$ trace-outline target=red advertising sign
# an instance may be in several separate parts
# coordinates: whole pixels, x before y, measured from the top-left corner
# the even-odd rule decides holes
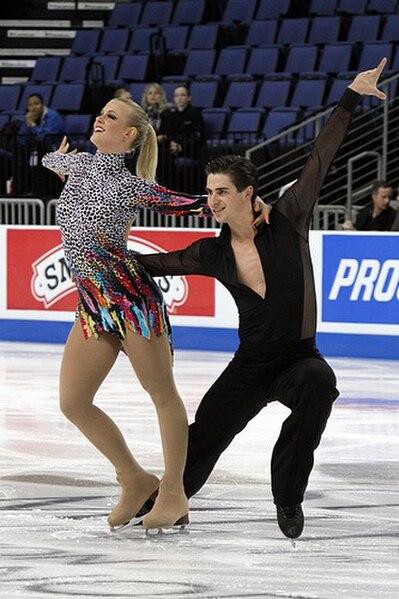
[[[36,229],[8,229],[7,234],[7,309],[24,310],[61,311],[75,311],[77,298],[75,287],[71,280],[61,244],[60,232],[56,229],[40,228]],[[190,316],[215,316],[215,281],[211,278],[196,276],[169,276],[167,277],[154,277],[163,292],[169,313],[173,315]],[[212,233],[188,231],[169,231],[165,229],[143,230],[133,228],[129,238],[129,248],[142,253],[152,253],[170,251],[183,248],[197,240]]]

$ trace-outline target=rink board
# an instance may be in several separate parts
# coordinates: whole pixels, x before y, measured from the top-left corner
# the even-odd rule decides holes
[[[324,354],[337,356],[399,358],[399,233],[376,233],[324,232],[312,231],[310,239],[318,301],[318,343]],[[77,296],[64,258],[59,231],[56,227],[0,226],[0,340],[63,343],[74,319]],[[173,327],[175,348],[232,351],[237,347],[237,310],[232,298],[220,283],[209,278],[196,276],[176,276],[156,278],[164,294]],[[180,249],[202,237],[218,235],[218,231],[213,229],[162,229],[134,228],[129,238],[129,247],[136,251],[147,253]]]

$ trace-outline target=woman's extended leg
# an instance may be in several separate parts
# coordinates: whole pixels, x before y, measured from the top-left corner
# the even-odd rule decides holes
[[[124,347],[141,384],[151,397],[157,412],[162,442],[165,467],[165,472],[154,508],[144,519],[144,527],[151,528],[172,525],[188,511],[188,505],[183,486],[183,474],[187,453],[188,426],[185,408],[176,388],[173,374],[171,354],[166,335],[156,336],[149,340],[129,331],[124,341]]]
[[[122,486],[122,494],[118,504],[110,516],[109,523],[113,526],[125,523],[132,518],[144,502],[156,489],[159,483],[158,479],[141,468],[127,446],[121,432],[111,418],[93,403],[95,394],[114,364],[119,353],[121,345],[117,339],[108,333],[101,334],[99,339],[92,337],[85,341],[79,322],[75,322],[68,338],[63,357],[60,376],[60,405],[63,413],[110,461],[114,465],[118,479]]]

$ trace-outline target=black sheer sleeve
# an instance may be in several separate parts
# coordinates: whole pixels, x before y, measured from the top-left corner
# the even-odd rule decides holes
[[[195,242],[191,245],[184,249],[166,253],[148,254],[135,254],[134,258],[142,264],[150,274],[154,276],[171,275],[208,274],[205,267],[201,263],[200,256],[201,240]]]
[[[340,146],[344,139],[351,120],[352,115],[360,99],[360,95],[347,87],[338,105],[333,111],[328,121],[316,139],[311,153],[297,182],[284,193],[274,207],[288,218],[299,234],[307,239],[309,224],[313,208],[328,170]]]

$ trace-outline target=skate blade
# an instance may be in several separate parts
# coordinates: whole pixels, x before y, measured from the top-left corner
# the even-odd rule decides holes
[[[171,526],[167,526],[152,528],[145,529],[145,537],[155,537],[164,535],[168,535],[183,534],[188,532],[187,528],[188,524],[184,523],[185,524],[176,524]]]
[[[128,522],[124,524],[119,525],[111,527],[110,528],[110,533],[113,535],[117,535],[125,533],[131,530],[136,527],[141,525],[143,520],[144,516],[140,517],[133,518]]]

